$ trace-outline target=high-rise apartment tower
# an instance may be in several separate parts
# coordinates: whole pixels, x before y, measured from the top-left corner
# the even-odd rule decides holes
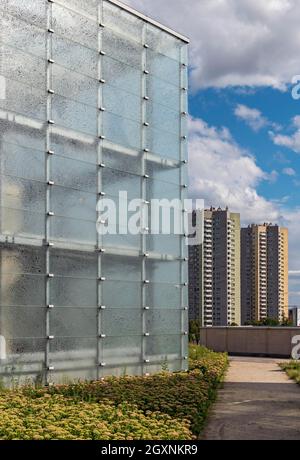
[[[203,229],[203,237],[200,243],[189,248],[189,303],[191,319],[199,319],[203,326],[225,326],[233,324],[239,325],[241,320],[240,315],[240,215],[227,210],[211,208],[207,210],[193,212],[194,224],[197,216],[197,229]]]
[[[262,225],[252,225],[241,230],[241,283],[242,305],[242,323],[267,319],[267,317],[277,319],[280,321],[288,317],[288,229],[270,224],[264,224]]]

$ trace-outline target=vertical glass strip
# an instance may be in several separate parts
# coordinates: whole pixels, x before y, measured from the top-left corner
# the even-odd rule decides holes
[[[182,46],[180,50],[180,66],[181,64],[180,77],[181,90],[180,101],[180,114],[181,118],[180,139],[181,144],[180,151],[180,161],[181,163],[180,174],[181,200],[183,204],[186,197],[186,188],[184,182],[186,179],[184,172],[185,166],[187,159],[187,137],[186,122],[187,100],[187,86],[186,88],[187,80],[186,75],[187,71],[186,62],[186,46]],[[188,281],[186,278],[186,271],[185,267],[187,255],[186,237],[183,235],[181,239],[181,252],[180,256],[181,260],[181,282],[181,330],[182,334],[181,345],[181,360],[182,370],[187,370],[188,363],[186,360],[186,356],[188,355],[188,351],[187,347],[188,339],[186,335],[188,320],[188,312],[185,303],[186,297],[185,292],[188,288],[184,285]],[[185,229],[183,225],[183,233],[185,233]],[[184,220],[184,213],[181,218]],[[182,210],[186,207],[182,206]]]
[[[147,105],[148,101],[145,99],[147,84],[146,80],[147,76],[145,72],[147,65],[147,51],[145,46],[142,53],[142,69],[143,71],[141,79],[141,90],[142,102],[141,106],[142,108],[141,112],[142,146],[142,165],[141,169],[142,175],[142,194],[141,199],[145,202],[147,194],[146,162],[147,156],[145,149],[147,149],[147,127],[143,125],[146,121],[147,111]],[[146,233],[142,231],[141,238],[141,245],[143,261],[142,262],[142,283],[141,287],[142,291],[142,346],[141,354],[142,360],[142,373],[145,374],[147,366],[145,362],[146,358],[147,342],[147,338],[146,334],[148,334],[147,327],[147,315],[150,313],[146,309],[146,289],[147,287],[145,283],[146,279],[146,257],[145,257],[147,250]],[[142,44],[146,44],[146,33],[147,35],[146,23],[144,23],[142,31]]]
[[[48,275],[50,272],[50,232],[51,208],[50,210],[51,202],[51,187],[47,185],[46,197],[46,202],[45,233],[46,255],[46,282],[45,284],[46,288],[45,297],[47,309],[46,312],[46,354],[45,358],[46,378],[46,384],[50,384],[51,373],[49,372],[50,364],[50,343],[49,338],[51,334],[50,327],[50,279]],[[46,185],[51,180],[50,175],[50,154],[47,152],[51,152],[50,136],[51,134],[51,124],[48,122],[51,120],[52,106],[51,84],[52,80],[52,33],[49,31],[46,40],[46,63],[47,67],[46,86],[45,90],[47,99],[47,114],[46,143],[45,148],[47,157],[45,163],[45,177]],[[52,22],[52,2],[47,2],[47,30],[51,30]]]
[[[103,102],[103,84],[101,84],[103,63],[103,56],[101,55],[102,45],[102,35],[103,27],[101,26],[103,18],[103,3],[101,0],[98,6],[98,78],[99,82],[98,99],[98,146],[97,159],[98,163],[97,184],[97,201],[100,197],[100,193],[102,192],[102,174],[103,168],[100,166],[103,161],[102,149],[103,145],[103,139],[101,139],[103,127],[103,118],[101,109]],[[103,243],[101,234],[97,230],[98,269],[98,286],[97,290],[98,308],[98,313],[97,317],[98,319],[97,360],[97,375],[99,380],[103,375],[103,363],[104,359],[103,346],[103,340],[101,339],[103,318],[102,301],[102,282],[100,281],[102,274],[102,257],[101,253],[102,243]],[[99,218],[100,213],[97,211],[97,218]]]

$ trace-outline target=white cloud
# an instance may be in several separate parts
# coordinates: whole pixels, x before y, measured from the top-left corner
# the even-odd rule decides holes
[[[288,176],[294,176],[296,175],[296,171],[292,168],[284,168],[282,172],[284,172],[282,173]]]
[[[290,149],[297,153],[300,153],[300,116],[295,116],[297,117],[294,117],[292,122],[292,126],[295,130],[295,132],[291,135],[274,134],[273,132],[270,132],[270,136],[276,146],[277,145],[282,146]]]
[[[268,174],[258,167],[253,157],[236,143],[227,128],[218,129],[207,125],[202,119],[191,119],[190,124],[189,162],[190,166],[190,186],[191,196],[205,199],[207,206],[211,205],[224,207],[228,205],[234,211],[241,212],[244,223],[264,221],[276,221],[281,217],[277,206],[257,193],[256,188],[262,180],[272,180],[274,173]]]
[[[279,125],[268,120],[258,109],[252,108],[242,104],[238,104],[234,109],[234,113],[236,117],[244,121],[253,131],[257,132],[264,128],[269,126],[273,128],[273,129],[277,131],[281,129]]]
[[[238,118],[246,122],[254,131],[258,131],[269,124],[268,121],[262,114],[259,110],[252,108],[250,108],[242,104],[238,104],[235,109],[234,112],[237,118]]]
[[[281,90],[286,88],[286,84],[291,82],[293,75],[299,74],[299,48],[300,38],[299,33],[300,15],[299,0],[188,0],[125,0],[129,4],[190,37],[191,41],[191,83],[194,90],[205,87],[250,86],[270,86]]]
[[[192,198],[204,198],[207,206],[220,206],[224,207],[228,205],[231,210],[241,213],[242,225],[253,223],[261,223],[267,221],[289,227],[289,239],[290,271],[300,273],[300,247],[299,243],[300,209],[291,209],[287,207],[289,197],[285,196],[277,200],[268,200],[259,194],[257,189],[262,180],[270,180],[270,175],[262,170],[256,163],[255,159],[235,142],[227,128],[218,128],[210,126],[204,121],[200,119],[191,119],[190,124],[189,164],[190,170],[190,193]],[[295,303],[300,302],[298,294],[300,281],[294,274],[290,280],[291,291],[290,302]]]

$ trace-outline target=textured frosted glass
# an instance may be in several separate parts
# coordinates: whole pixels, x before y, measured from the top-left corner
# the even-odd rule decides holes
[[[147,84],[146,84],[148,96],[155,102],[166,106],[175,111],[180,111],[180,88],[170,84],[156,77],[150,76],[147,79]]]
[[[146,304],[151,307],[155,308],[164,309],[179,309],[181,306],[181,289],[178,284],[170,285],[172,284],[157,284],[152,283],[146,286]]]
[[[10,274],[2,274],[0,277],[1,281],[0,300],[1,305],[8,306],[28,305],[29,306],[40,306],[45,305],[45,282],[46,278],[44,276],[32,275]]]
[[[180,241],[178,236],[170,235],[158,234],[160,235],[146,235],[146,244],[147,250],[153,252],[161,254],[167,254],[180,257]]]
[[[141,126],[137,123],[123,118],[115,115],[108,112],[104,112],[103,119],[103,128],[104,134],[107,138],[109,140],[114,143],[133,148],[140,148],[141,138]]]
[[[180,138],[178,135],[164,131],[159,130],[155,129],[148,129],[146,137],[147,141],[147,146],[150,150],[150,151],[163,157],[172,158],[179,160],[180,154]]]
[[[0,245],[0,255],[2,263],[2,273],[11,274],[22,274],[26,273],[31,274],[44,274],[46,269],[45,262],[45,249],[17,245],[11,244],[6,245]]]
[[[52,101],[52,118],[56,123],[71,129],[88,133],[95,136],[97,135],[97,116],[98,112],[96,108],[85,105],[79,103],[60,96],[53,96]]]
[[[105,28],[102,33],[102,47],[108,56],[125,63],[129,65],[137,68],[141,68],[143,47],[136,43],[126,39],[124,36],[118,35],[108,28]]]
[[[168,182],[176,184],[180,184],[180,167],[178,164],[177,166],[170,164],[170,162],[162,160],[158,162],[152,161],[150,156],[147,156],[146,167],[146,172],[151,178],[151,179]]]
[[[181,356],[181,336],[177,335],[167,335],[163,336],[148,337],[146,341],[146,348],[145,352],[146,356],[152,360],[164,361],[165,359],[170,360],[179,359]]]
[[[141,194],[141,177],[139,176],[129,174],[125,172],[106,168],[102,177],[103,189],[107,194],[114,196],[118,196],[119,191],[126,191],[128,195],[128,199],[140,198]]]
[[[15,371],[20,362],[28,364],[31,366],[35,361],[39,361],[45,357],[42,354],[45,350],[46,341],[45,338],[41,339],[27,338],[14,339],[8,339],[6,344],[9,355],[19,355],[13,357],[16,358],[15,365]],[[18,370],[24,370],[24,365]]]
[[[120,337],[130,335],[142,335],[142,313],[133,308],[132,310],[128,309],[118,310],[112,309],[108,309],[103,311],[101,315],[102,333],[108,336],[116,336]]]
[[[51,175],[51,179],[58,185],[63,185],[61,186],[77,189],[81,189],[92,193],[96,193],[97,189],[97,172],[98,170],[96,166],[88,163],[73,160],[57,156],[53,156],[51,159],[50,171]]]
[[[51,208],[56,215],[66,217],[84,220],[89,220],[96,223],[96,194],[87,193],[83,191],[54,186],[51,190]],[[69,224],[75,227],[79,225],[76,221]]]
[[[112,148],[103,148],[102,154],[103,156],[103,160],[106,166],[111,168],[142,175],[142,154],[136,151],[134,155],[120,152],[117,151]]]
[[[36,25],[40,27],[46,27],[46,4],[45,0],[1,0],[0,9],[5,11],[23,20]]]
[[[50,236],[52,239],[60,241],[60,240],[65,241],[79,243],[86,245],[96,244],[96,226],[94,222],[86,221],[63,217],[58,217],[56,216],[51,218],[50,225]]]
[[[187,117],[180,112],[187,111],[187,93],[180,87],[188,86],[187,71],[181,64],[187,61],[187,47],[178,39],[106,0],[0,0],[0,74],[5,80],[5,96],[0,101],[0,238],[0,277],[0,328],[7,345],[7,359],[0,363],[0,380],[11,385],[14,378],[19,382],[65,383],[79,379],[95,379],[109,375],[139,375],[162,370],[166,362],[169,370],[180,370],[185,364],[180,353],[186,354],[187,342],[181,333],[187,329],[187,317],[181,307],[188,305],[188,289],[181,284],[187,279],[187,265],[180,260],[186,253],[181,236],[173,234],[175,225],[182,221],[183,213],[171,209],[171,235],[148,235],[146,226],[158,231],[154,217],[149,214],[149,222],[136,222],[138,234],[128,233],[127,222],[117,213],[117,235],[98,235],[96,223],[104,228],[96,202],[111,198],[117,207],[128,203],[118,196],[120,191],[127,192],[128,200],[175,199],[186,195],[181,185],[187,183],[187,170],[182,161],[187,153],[187,144],[180,137],[187,132]],[[129,210],[128,219],[135,213]],[[102,361],[107,367],[98,367]],[[147,356],[149,365],[143,361]]]
[[[152,282],[165,283],[179,283],[180,279],[180,274],[181,262],[177,261],[166,261],[150,260],[150,259],[146,261],[146,278]]]
[[[50,300],[52,304],[63,307],[91,307],[97,305],[97,280],[62,277],[56,277],[51,280],[50,289]]]
[[[97,377],[96,367],[97,359],[97,338],[56,337],[50,341],[50,364],[54,367],[54,371],[51,371],[51,381],[66,384],[78,379],[85,380],[95,380]]]
[[[92,163],[96,164],[97,154],[97,149],[96,140],[91,142],[91,139],[85,139],[85,136],[81,136],[78,132],[78,139],[65,137],[66,134],[62,128],[61,132],[53,132],[50,136],[51,147],[53,148],[56,154],[67,157]]]
[[[46,32],[13,16],[11,16],[0,10],[1,36],[1,41],[27,52],[38,56],[45,57]]]
[[[109,366],[118,364],[122,365],[124,363],[136,363],[141,362],[142,357],[141,354],[141,349],[142,341],[141,337],[136,336],[132,337],[107,337],[103,342],[103,361]],[[126,369],[124,373],[126,375]]]
[[[0,307],[1,330],[5,332],[6,339],[27,338],[44,338],[46,334],[46,309],[34,307]]]
[[[37,237],[42,238],[45,234],[45,214],[33,213],[25,211],[6,208],[0,208],[0,233],[7,234],[12,236]]]
[[[53,59],[59,64],[68,68],[72,70],[81,72],[85,75],[92,77],[96,79],[98,76],[98,53],[94,50],[88,48],[74,42],[59,37],[54,35],[52,39],[52,51]]]
[[[180,80],[180,66],[179,62],[174,60],[167,57],[162,54],[154,52],[150,50],[147,53],[147,67],[150,72],[154,75],[166,81],[175,85],[179,86]]]
[[[2,176],[0,185],[1,195],[1,206],[19,209],[36,212],[45,212],[45,199],[46,187],[44,183],[26,180],[9,176]]]
[[[70,277],[91,278],[97,278],[98,274],[98,255],[95,253],[89,253],[77,251],[61,250],[55,249],[51,250],[50,265],[50,270],[54,275],[58,275]]]
[[[106,109],[111,112],[117,115],[135,120],[140,122],[141,116],[141,103],[140,98],[132,94],[108,85],[104,85],[103,92],[103,104]]]
[[[150,24],[147,24],[146,40],[150,47],[157,52],[161,53],[171,58],[176,60],[180,60],[180,56],[181,48],[183,47],[183,43],[178,39],[167,34],[163,31],[155,27]]]
[[[80,74],[76,72],[68,70],[58,65],[54,64],[52,67],[52,81],[51,88],[58,94],[65,97],[87,104],[97,107],[98,101],[98,92],[99,84],[96,80]],[[82,69],[78,69],[79,71]]]
[[[146,117],[151,126],[173,133],[178,136],[179,131],[180,127],[181,118],[182,118],[179,111],[170,110],[166,106],[159,104],[154,104],[148,103],[146,110]],[[160,101],[163,103],[165,101]]]
[[[104,56],[102,63],[103,78],[111,85],[120,88],[137,95],[141,95],[141,80],[142,74],[138,69],[131,67],[122,62],[118,61],[107,56]]]
[[[0,152],[0,174],[11,175],[33,180],[42,181],[44,180],[45,172],[45,153],[40,151],[35,151],[35,150],[13,144],[3,142]]]
[[[112,281],[104,281],[102,289],[102,294],[103,304],[108,307],[116,308],[129,307],[133,307],[140,308],[141,304],[141,283],[118,282]]]
[[[88,14],[97,17],[98,8],[99,2],[99,0],[60,0],[59,3],[67,7],[68,8],[73,9],[80,12],[85,15]]]
[[[152,180],[148,180],[146,189],[147,199],[151,199],[152,198],[157,199],[161,199],[162,196],[165,199],[171,200],[175,199],[179,200],[181,198],[180,194],[181,190],[179,186],[175,184],[159,181]]]
[[[83,308],[54,308],[50,313],[50,330],[52,335],[59,337],[96,337],[97,333],[97,309]]]
[[[141,246],[141,235],[133,235],[127,232],[127,228],[121,227],[117,227],[117,234],[108,234],[103,236],[103,248],[112,248],[117,249],[115,248],[124,249],[134,249],[138,250]],[[125,234],[121,234],[122,231]]]
[[[33,87],[26,86],[11,80],[7,80],[6,89],[6,99],[0,99],[0,108],[30,117],[41,120],[46,120],[46,97],[43,91],[32,88]]]
[[[15,116],[13,121],[0,120],[0,135],[3,142],[8,142],[29,148],[40,150],[44,150],[45,144],[45,136],[46,132],[45,128],[43,124],[34,122],[32,123],[28,120],[24,121],[23,117]]]
[[[174,235],[178,240],[179,234],[183,233],[184,224],[183,213],[181,207],[181,202],[179,201],[179,206],[173,208],[161,206],[159,212],[159,216],[153,206],[149,211],[148,222],[150,228],[153,235],[159,235],[166,236],[170,235],[170,239]],[[174,243],[174,238],[171,242]]]
[[[178,333],[181,329],[181,315],[182,315],[181,311],[161,310],[162,311],[154,310],[148,315],[146,320],[147,328],[150,334],[158,335],[161,334],[174,334]]]
[[[91,20],[70,10],[60,6],[61,5],[54,4],[52,8],[52,26],[56,33],[78,42],[86,46],[93,48],[98,49],[98,32],[99,26],[95,19]]]
[[[103,17],[105,25],[108,26],[118,33],[127,37],[135,41],[141,42],[142,36],[143,22],[135,16],[108,2],[103,2]]]
[[[111,255],[103,255],[102,258],[102,271],[107,280],[116,280],[137,281],[141,281],[141,272],[142,264],[140,259],[135,257],[123,257]],[[136,288],[136,285],[133,286]]]
[[[46,64],[44,60],[28,54],[24,52],[0,43],[0,75],[2,75],[9,79],[13,79],[25,84],[39,88],[44,88],[46,84]]]

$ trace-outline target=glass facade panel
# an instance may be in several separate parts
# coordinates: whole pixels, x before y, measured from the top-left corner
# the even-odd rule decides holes
[[[151,74],[152,74],[159,78],[175,85],[178,87],[180,82],[180,67],[179,62],[163,55],[164,54],[157,53],[151,50],[147,54],[147,67]]]
[[[44,60],[12,47],[1,43],[0,46],[0,74],[10,80],[14,80],[24,84],[38,88],[44,88],[46,84],[46,64]]]
[[[73,100],[81,102],[92,106],[97,107],[98,86],[98,82],[94,79],[73,71],[70,71],[63,67],[55,64],[53,64],[52,69],[52,80],[51,89],[55,91],[55,93]]]
[[[1,345],[0,379],[9,385],[15,377],[24,382],[28,377],[35,383],[64,383],[78,379],[95,379],[110,375],[139,375],[163,370],[167,361],[169,370],[181,370],[186,368],[187,341],[183,334],[187,329],[186,262],[187,249],[182,234],[176,234],[174,225],[182,223],[183,213],[169,212],[173,221],[167,234],[161,234],[162,227],[149,212],[149,223],[127,207],[130,200],[136,199],[146,208],[152,199],[165,200],[163,209],[169,209],[166,201],[185,198],[187,143],[184,138],[187,134],[187,93],[182,89],[187,83],[187,46],[183,40],[109,0],[61,0],[54,2],[43,0],[2,0],[0,4],[1,37],[0,52],[0,77],[4,84],[4,96],[0,100],[0,327]],[[100,207],[108,197],[116,206],[116,233],[107,233],[108,216],[103,217]],[[137,232],[128,232],[128,220],[134,218]],[[118,196],[120,191],[126,192],[128,200]]]
[[[55,32],[59,35],[80,43],[88,47],[95,47],[97,50],[97,45],[98,25],[96,19],[91,20],[86,17],[60,5],[54,3],[52,10],[52,26]]]
[[[133,364],[141,361],[142,357],[141,352],[142,342],[142,338],[137,336],[127,336],[123,337],[106,337],[103,341],[103,362],[108,363],[112,365],[116,365],[123,366],[127,364]],[[128,373],[126,372],[127,366],[124,370],[124,374]]]
[[[46,98],[44,92],[42,91],[15,81],[6,79],[6,89],[5,99],[0,99],[0,108],[18,114],[44,121],[46,120]]]
[[[123,35],[119,35],[109,28],[105,28],[102,33],[102,44],[103,50],[108,56],[126,64],[132,67],[141,68],[142,60],[142,46],[133,41],[129,40]]]
[[[1,169],[0,174],[7,176],[16,176],[20,178],[38,181],[42,182],[44,179],[46,155],[44,151],[36,150],[10,143],[3,142],[0,152],[0,161]]]
[[[46,2],[43,0],[2,0],[1,2],[0,9],[18,18],[42,28],[46,27],[47,20],[46,13]]]
[[[120,310],[112,309],[110,310],[108,309],[103,312],[102,319],[103,317],[102,326],[102,333],[108,336],[114,336],[118,337],[129,336],[141,335],[142,313],[141,311],[137,311],[134,309],[124,309]]]
[[[9,45],[24,51],[29,54],[32,54],[37,56],[44,57],[45,55],[46,31],[29,23],[24,21],[25,15],[19,18],[0,10],[1,34],[1,41]]]
[[[54,34],[52,40],[52,56],[54,61],[64,67],[71,70],[80,72],[84,75],[97,79],[98,75],[97,69],[98,56],[97,51],[86,47],[80,44],[71,41],[65,38],[62,38]]]
[[[105,85],[103,89],[103,105],[108,111],[120,116],[134,120],[140,121],[141,117],[141,109],[140,98],[135,95],[111,86]]]
[[[160,283],[150,283],[146,288],[146,304],[150,307],[161,309],[179,309],[181,305],[181,289],[179,285],[166,284]]]
[[[103,116],[103,133],[109,141],[130,148],[136,149],[140,149],[141,145],[141,127],[138,123],[113,114],[106,111]]]
[[[97,308],[55,308],[51,310],[50,317],[50,329],[55,337],[84,337],[84,338],[97,336]]]
[[[136,95],[141,96],[141,81],[142,75],[141,71],[136,68],[131,67],[125,63],[111,58],[108,56],[104,56],[102,65],[103,77],[108,84],[117,88],[123,89]]]

